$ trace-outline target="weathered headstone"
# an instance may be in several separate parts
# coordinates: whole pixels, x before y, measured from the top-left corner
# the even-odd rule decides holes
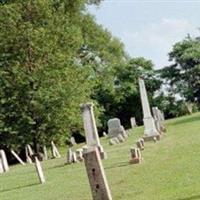
[[[27,146],[25,148],[26,162],[29,162],[27,163],[32,164],[32,160],[30,156],[29,157],[29,152]]]
[[[130,164],[137,164],[141,163],[142,159],[141,153],[139,149],[140,148],[132,148],[130,149],[131,155]]]
[[[153,140],[154,137],[159,137],[159,133],[156,128],[155,126],[155,122],[151,114],[148,98],[144,82],[144,80],[140,78],[139,81],[140,96],[141,98],[143,113],[144,131],[144,140],[148,141],[149,140]]]
[[[127,137],[127,134],[124,128],[121,124],[120,120],[118,118],[114,118],[109,120],[108,121],[108,135],[110,138],[117,137],[118,137],[119,133],[120,134],[125,138]]]
[[[83,162],[83,150],[82,149],[78,149],[77,148],[76,153],[77,160],[81,162],[82,160]]]
[[[60,158],[61,156],[56,146],[52,140],[51,142],[51,146],[52,154],[53,158]]]
[[[72,159],[73,163],[77,163],[78,162],[76,152],[73,152],[72,155]]]
[[[14,151],[15,150],[11,150],[12,155],[18,160],[20,164],[25,165],[25,164],[22,160]]]
[[[71,148],[69,148],[67,152],[67,162],[65,163],[70,164],[73,162],[73,153]]]
[[[45,183],[45,179],[44,174],[42,169],[41,164],[37,157],[35,156],[34,158],[35,162],[35,166],[38,176],[40,183],[43,184]]]
[[[76,145],[76,142],[74,137],[73,136],[70,138],[70,142],[72,146]]]
[[[92,194],[93,200],[112,200],[111,192],[110,191],[105,174],[102,163],[100,157],[100,156],[96,147],[92,147],[88,149],[84,149],[83,153],[84,161],[89,181]]]
[[[6,155],[4,150],[0,150],[0,157],[2,164],[3,170],[4,172],[8,172],[9,171],[9,167]]]
[[[136,121],[135,117],[131,117],[130,120],[132,129],[135,127],[137,127]]]
[[[3,162],[1,158],[0,159],[0,173],[4,173]]]
[[[111,145],[115,145],[116,143],[114,139],[115,138],[111,138],[110,140],[109,138],[109,144]]]
[[[43,148],[44,158],[44,160],[48,160],[48,155],[46,146],[44,144]]]
[[[100,155],[102,159],[106,158],[106,156],[102,146],[101,146],[97,129],[96,124],[96,123],[93,110],[93,103],[88,103],[84,104],[81,104],[81,108],[83,117],[84,127],[86,139],[87,146],[88,148],[93,147],[97,147],[99,151]]]
[[[106,137],[107,137],[107,136],[106,132],[103,132],[103,136]]]
[[[143,144],[141,140],[139,140],[136,142],[137,148],[139,148],[140,150],[144,150],[144,148]]]
[[[154,118],[156,127],[160,134],[166,131],[166,129],[164,125],[164,120],[163,113],[157,108],[159,107],[152,107],[153,116]]]

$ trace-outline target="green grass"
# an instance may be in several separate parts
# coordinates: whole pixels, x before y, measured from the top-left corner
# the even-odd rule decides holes
[[[139,165],[129,165],[130,154],[129,151],[130,147],[135,145],[135,141],[142,135],[143,127],[139,127],[132,131],[130,137],[122,144],[113,146],[109,146],[106,138],[103,138],[101,141],[108,155],[108,159],[103,161],[103,163],[108,181],[112,194],[114,200],[179,200],[195,200],[200,199],[200,121],[200,112],[192,115],[171,120],[166,122],[167,132],[161,139],[161,141],[156,144],[152,142],[145,143],[145,149],[142,153],[144,161]],[[23,166],[17,165],[10,168],[10,172],[0,175],[0,199],[4,200],[87,200],[92,199],[86,171],[83,163],[68,165],[64,165],[65,161],[65,154],[62,158],[46,161],[42,163],[47,182],[43,185],[39,185],[34,166],[30,165]]]

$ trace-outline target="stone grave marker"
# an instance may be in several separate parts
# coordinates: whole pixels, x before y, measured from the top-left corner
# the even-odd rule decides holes
[[[100,156],[96,147],[92,147],[90,148],[84,148],[83,153],[84,161],[89,181],[92,194],[93,200],[112,200],[111,192],[110,191],[105,174],[103,166],[101,161]]]
[[[3,170],[4,172],[8,172],[9,171],[9,167],[6,155],[4,150],[1,149],[0,152],[0,157],[2,164]]]
[[[73,162],[73,153],[71,148],[69,148],[67,152],[67,162],[65,163],[70,164]]]
[[[130,120],[132,129],[136,127],[137,127],[136,121],[135,117],[131,117]]]
[[[20,164],[25,165],[25,164],[22,160],[14,151],[15,150],[11,150],[12,155],[18,160]]]
[[[141,163],[142,159],[141,153],[139,148],[134,148],[136,147],[130,149],[131,155],[130,164],[137,164]]]
[[[141,149],[139,150],[144,150],[144,147],[142,142],[140,141],[142,140],[138,140],[136,143],[137,148]]]
[[[44,184],[46,182],[42,168],[41,164],[36,155],[34,158],[35,162],[35,166],[39,180],[41,184]]]
[[[110,138],[117,137],[118,137],[119,133],[120,134],[125,138],[127,137],[127,134],[124,128],[121,124],[120,120],[118,118],[115,118],[108,120],[108,124],[107,122],[108,128],[108,135]]]
[[[52,154],[53,158],[60,158],[61,156],[56,146],[52,140],[51,142],[51,146]]]
[[[155,126],[155,122],[151,114],[148,98],[146,89],[145,85],[144,80],[140,78],[139,80],[139,84],[140,94],[142,105],[143,114],[144,130],[144,137],[143,137],[145,141],[152,140],[153,140],[154,137],[159,137],[159,133],[156,128]]]
[[[83,150],[81,149],[77,149],[76,152],[77,160],[81,162],[83,161]]]
[[[81,108],[83,117],[84,128],[85,132],[87,146],[88,148],[93,147],[97,147],[99,151],[100,155],[102,159],[106,158],[106,154],[103,149],[102,145],[100,143],[99,137],[96,125],[96,123],[93,110],[93,103],[87,103],[85,104],[81,104]]]

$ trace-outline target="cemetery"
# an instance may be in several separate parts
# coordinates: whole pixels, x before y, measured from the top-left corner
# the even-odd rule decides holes
[[[119,1],[93,0],[28,0],[24,1],[14,0],[10,1],[2,0],[0,4],[0,200],[135,200],[200,200],[200,164],[199,160],[200,148],[200,37],[187,32],[194,24],[184,19],[168,18],[169,14],[183,14],[186,9],[185,4],[179,4],[179,9],[175,10],[177,2],[166,1],[161,4],[156,1]],[[191,6],[190,11],[195,10],[196,6]],[[151,21],[158,18],[160,22]],[[197,5],[192,1],[189,5]]]

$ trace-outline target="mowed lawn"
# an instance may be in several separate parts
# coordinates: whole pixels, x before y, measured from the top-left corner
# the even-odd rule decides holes
[[[104,166],[107,178],[112,194],[114,200],[179,200],[195,200],[200,199],[200,112],[192,115],[171,120],[166,122],[167,132],[161,139],[161,141],[156,143],[151,142],[145,143],[145,150],[142,151],[143,161],[141,165],[129,165],[130,153],[130,147],[135,146],[135,142],[143,133],[143,127],[139,127],[133,130],[128,140],[121,144],[113,146],[108,145],[108,140],[103,137],[101,141],[108,155],[108,159],[103,161]],[[65,165],[65,161],[66,153],[64,149],[62,151],[63,155],[61,159],[57,159],[46,161],[42,163],[47,182],[40,186],[34,166],[29,164],[25,166],[18,165],[10,167],[10,172],[0,175],[0,200],[88,200],[92,199],[89,184],[84,165],[84,163],[80,163],[69,165]]]

